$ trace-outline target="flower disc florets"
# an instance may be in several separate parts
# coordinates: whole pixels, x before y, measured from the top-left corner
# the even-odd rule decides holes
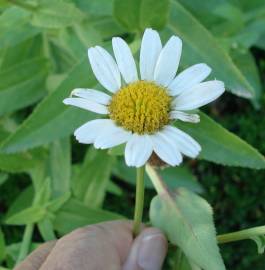
[[[169,117],[171,98],[168,94],[166,89],[152,82],[146,81],[137,81],[122,88],[114,94],[109,105],[110,118],[116,122],[117,124],[130,131],[140,134],[151,134],[161,129],[161,128],[169,123]]]

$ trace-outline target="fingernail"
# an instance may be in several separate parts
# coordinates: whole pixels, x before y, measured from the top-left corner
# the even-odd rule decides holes
[[[139,244],[138,256],[137,260],[140,267],[145,270],[161,270],[166,254],[167,250],[167,240],[166,240],[164,235],[160,232],[155,232],[157,233],[152,233],[144,236],[142,239],[140,246]]]

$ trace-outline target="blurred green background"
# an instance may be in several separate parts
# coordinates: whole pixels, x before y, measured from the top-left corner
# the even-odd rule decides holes
[[[121,36],[129,43],[133,52],[137,58],[143,30],[148,26],[160,31],[164,43],[171,34],[177,34],[184,41],[181,70],[192,64],[203,62],[214,68],[211,77],[224,81],[227,91],[218,101],[203,110],[215,120],[264,154],[265,150],[265,102],[264,85],[265,63],[265,0],[209,0],[205,1],[187,0],[86,0],[0,0],[0,211],[1,228],[0,233],[0,269],[10,269],[31,250],[42,243],[60,236],[78,227],[97,222],[125,217],[132,218],[134,203],[134,170],[126,168],[122,157],[111,155],[77,143],[71,136],[75,127],[96,116],[91,113],[64,106],[61,101],[76,87],[100,87],[93,76],[87,60],[87,47],[101,45],[110,51],[112,36]],[[214,157],[210,150],[197,161],[186,160],[182,167],[166,169],[160,173],[171,188],[183,186],[199,193],[209,201],[215,212],[215,220],[218,234],[265,224],[265,206],[264,171],[252,169],[265,167],[256,164],[248,153],[230,156],[229,145],[220,144],[220,157]],[[221,251],[228,269],[241,270],[264,270],[265,260],[263,255],[258,255],[255,243],[250,240],[221,246]],[[149,202],[155,194],[151,184],[147,182],[145,221],[148,221]],[[174,269],[170,257],[164,269]],[[227,165],[239,165],[247,168],[225,167],[223,163]],[[213,145],[218,148],[218,138],[214,138]]]

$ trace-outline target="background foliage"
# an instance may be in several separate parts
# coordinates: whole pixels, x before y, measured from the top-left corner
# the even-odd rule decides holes
[[[165,169],[159,172],[170,188],[185,187],[204,196],[214,208],[214,215],[218,233],[222,233],[252,226],[265,224],[264,183],[264,171],[250,170],[265,168],[265,160],[261,153],[265,153],[264,87],[265,55],[265,4],[263,0],[209,0],[205,1],[185,0],[158,1],[152,0],[56,0],[0,0],[0,199],[1,219],[0,242],[0,259],[3,269],[12,269],[15,263],[23,258],[27,249],[31,250],[41,243],[58,237],[78,227],[97,222],[125,217],[131,218],[134,204],[134,170],[126,167],[118,149],[111,150],[111,155],[77,143],[70,137],[74,129],[96,115],[78,109],[64,106],[61,101],[76,87],[95,87],[99,88],[89,66],[86,53],[88,47],[99,44],[110,50],[111,37],[120,36],[126,39],[137,57],[142,33],[147,26],[160,30],[164,42],[172,34],[180,35],[184,42],[181,70],[194,63],[204,62],[213,68],[212,77],[225,81],[227,93],[206,111],[210,118],[201,112],[201,123],[195,127],[189,124],[176,124],[199,141],[203,149],[198,161],[187,161],[181,167]],[[221,251],[228,269],[264,269],[264,256],[258,255],[254,242],[244,242],[221,246]],[[146,175],[146,222],[151,198],[156,194]],[[174,269],[174,249],[164,269]],[[222,165],[235,166],[244,168],[226,167]]]

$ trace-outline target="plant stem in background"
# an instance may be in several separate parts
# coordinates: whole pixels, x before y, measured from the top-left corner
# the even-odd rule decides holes
[[[133,232],[136,237],[139,234],[141,226],[142,220],[143,211],[144,201],[144,166],[137,168],[136,187],[136,193],[135,208],[134,217]]]
[[[220,235],[217,238],[219,243],[226,243],[243,240],[249,239],[252,237],[254,237],[260,235],[264,235],[265,233],[265,226],[258,226],[260,227],[256,227],[239,231]]]
[[[29,252],[30,245],[31,243],[32,235],[34,227],[34,224],[27,224],[24,233],[23,238],[20,249],[19,254],[17,259],[16,264],[20,263],[27,255]]]

